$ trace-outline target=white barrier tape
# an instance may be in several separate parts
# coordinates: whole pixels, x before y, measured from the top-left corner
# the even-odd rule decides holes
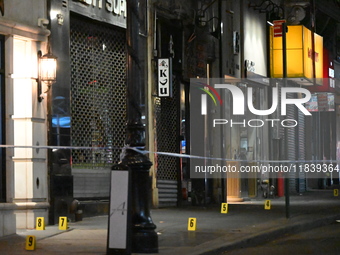
[[[234,159],[222,158],[206,157],[193,155],[165,152],[153,152],[144,150],[140,150],[136,148],[127,147],[129,148],[127,149],[131,149],[143,154],[153,154],[169,156],[184,158],[205,159],[210,160],[231,161],[237,162],[258,163],[339,163],[340,165],[340,160],[248,160]]]
[[[228,161],[252,163],[326,163],[335,163],[340,164],[340,160],[248,160],[234,159],[222,158],[208,157],[193,155],[177,153],[165,152],[154,152],[146,150],[141,149],[137,147],[133,147],[125,146],[123,148],[117,147],[88,147],[66,146],[35,146],[13,145],[0,145],[0,148],[12,148],[35,149],[63,149],[82,150],[86,149],[91,150],[105,150],[109,149],[111,150],[118,149],[122,151],[120,158],[122,158],[125,154],[127,149],[133,150],[139,153],[144,154],[154,154],[158,155],[175,157],[184,158],[198,159],[213,160]]]

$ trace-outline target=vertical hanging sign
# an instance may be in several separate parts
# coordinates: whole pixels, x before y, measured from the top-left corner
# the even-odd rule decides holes
[[[159,59],[158,60],[158,89],[158,97],[172,97],[172,63],[171,58],[161,58]]]
[[[273,21],[274,29],[274,37],[282,37],[282,23],[286,23],[286,20],[275,20]]]

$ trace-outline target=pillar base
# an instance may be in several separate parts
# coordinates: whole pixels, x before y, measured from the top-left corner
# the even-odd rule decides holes
[[[227,196],[227,202],[242,202],[245,200],[243,198],[239,197],[231,197]]]
[[[158,237],[157,233],[153,230],[141,230],[132,234],[132,252],[135,253],[158,253]]]
[[[14,202],[15,206],[16,206],[15,211],[14,210],[15,216],[16,228],[23,229],[33,229],[37,226],[35,226],[36,222],[36,217],[44,217],[45,219],[45,224],[48,225],[49,223],[48,219],[48,215],[49,203],[47,202]]]

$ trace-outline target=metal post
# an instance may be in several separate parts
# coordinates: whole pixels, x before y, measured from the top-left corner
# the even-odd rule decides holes
[[[131,217],[132,223],[132,229],[131,244],[133,253],[158,253],[158,237],[155,231],[156,226],[153,222],[150,215],[151,193],[151,178],[149,174],[152,164],[147,156],[133,149],[128,149],[122,151],[122,156],[120,164],[128,167],[131,171],[132,199],[132,213]],[[139,29],[140,25],[139,10],[139,0],[127,0],[127,28],[126,32],[127,50],[127,112],[126,145],[131,148],[137,148],[141,150],[145,149],[145,129],[141,121],[141,91],[145,88],[141,77],[141,67],[139,57],[140,46],[139,39]]]
[[[287,28],[286,23],[282,23],[282,47],[283,67],[283,86],[287,88],[287,65],[286,46],[286,32]],[[290,218],[290,208],[289,185],[289,178],[288,173],[285,177],[284,188],[285,186],[285,206],[286,218]],[[286,159],[288,160],[288,132],[286,127],[284,132],[285,136],[284,146],[285,154]]]

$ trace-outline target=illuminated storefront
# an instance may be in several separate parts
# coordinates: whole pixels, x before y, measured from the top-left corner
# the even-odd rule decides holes
[[[288,25],[286,33],[286,49],[283,48],[282,36],[276,36],[274,33],[274,27],[270,27],[270,70],[271,78],[277,78],[279,86],[299,87],[303,87],[308,89],[312,87],[319,87],[323,85],[324,69],[324,62],[323,37],[314,33],[302,25]],[[281,131],[282,140],[281,145],[276,146],[280,152],[279,159],[300,160],[306,160],[319,159],[311,148],[311,142],[315,146],[316,141],[310,142],[316,137],[310,132],[317,132],[318,129],[311,130],[312,121],[314,126],[321,121],[318,118],[305,116],[295,109],[291,108],[287,113],[287,117],[298,120],[299,124],[295,129],[291,129],[287,132]],[[307,180],[308,176],[304,173],[295,174],[291,173],[289,177],[290,189],[299,192],[305,191],[308,185]],[[282,80],[283,74],[283,53],[286,54],[287,81]],[[283,183],[279,180],[277,184],[279,196],[283,196]],[[310,107],[317,103],[315,95],[310,102]],[[319,140],[317,144],[321,144]]]

